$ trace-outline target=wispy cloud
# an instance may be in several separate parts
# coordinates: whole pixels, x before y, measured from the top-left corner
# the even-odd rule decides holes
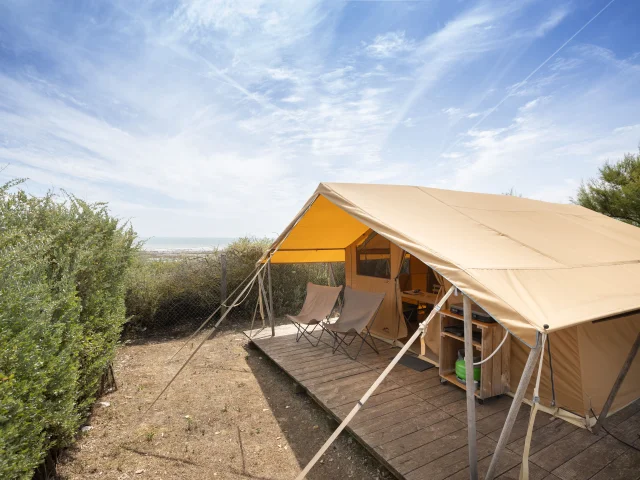
[[[365,52],[372,57],[377,58],[388,58],[401,53],[409,52],[415,49],[415,43],[412,39],[407,39],[404,31],[398,31],[396,32],[389,32],[381,35],[377,35],[372,43],[366,44]]]

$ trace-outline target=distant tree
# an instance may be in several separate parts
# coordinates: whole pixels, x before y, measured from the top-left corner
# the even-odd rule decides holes
[[[573,202],[611,217],[636,226],[640,226],[640,153],[636,155],[626,154],[623,159],[614,163],[606,162],[604,166],[599,169],[599,177],[582,183]]]
[[[518,197],[522,197],[522,194],[516,191],[514,187],[511,187],[508,191],[504,192],[503,191],[503,195]]]

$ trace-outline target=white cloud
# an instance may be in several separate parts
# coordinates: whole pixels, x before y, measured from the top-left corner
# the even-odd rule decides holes
[[[534,37],[541,37],[545,36],[548,32],[556,28],[566,17],[569,13],[569,8],[566,6],[562,6],[553,10],[549,16],[541,23],[535,28],[534,33]]]
[[[283,102],[290,103],[299,103],[304,101],[304,98],[300,96],[292,95],[282,99]]]
[[[406,38],[404,31],[397,31],[383,34],[377,35],[372,43],[366,45],[365,51],[369,56],[382,59],[392,57],[398,54],[409,52],[415,49],[415,41]]]

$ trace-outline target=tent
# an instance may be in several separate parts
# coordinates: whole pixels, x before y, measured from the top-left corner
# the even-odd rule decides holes
[[[631,367],[612,404],[604,409],[605,403],[640,329],[640,229],[575,205],[550,203],[511,196],[471,193],[412,186],[322,183],[261,260],[273,263],[345,262],[346,283],[354,288],[388,293],[374,330],[377,336],[394,341],[407,335],[399,304],[400,289],[397,279],[404,255],[409,254],[431,268],[445,284],[454,286],[493,317],[511,336],[509,372],[505,374],[512,392],[517,388],[530,351],[539,346],[542,332],[548,340],[539,392],[541,405],[553,413],[589,427],[594,423],[594,416],[615,412],[640,397],[640,365],[636,361]],[[390,242],[390,270],[387,280],[359,274],[353,267],[357,248],[373,232]],[[433,354],[438,355],[435,339],[440,336],[436,326],[431,326],[425,342]],[[532,398],[532,384],[526,394]]]

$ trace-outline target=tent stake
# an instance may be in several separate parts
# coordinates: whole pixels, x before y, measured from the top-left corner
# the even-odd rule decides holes
[[[271,271],[271,256],[268,261],[267,268],[268,282],[269,304],[271,328],[272,332],[272,337],[275,336],[275,318],[273,302],[272,288]]]
[[[476,436],[475,388],[473,358],[472,331],[472,317],[471,302],[468,296],[464,295],[463,300],[464,328],[465,359],[466,379],[466,392],[468,436],[469,471],[471,480],[478,480],[478,465]]]
[[[509,412],[494,452],[485,480],[494,480],[499,459],[505,448],[516,420],[518,414],[533,372],[535,368],[536,361],[541,350],[541,343],[540,334],[538,333],[535,346],[531,349],[518,386],[510,407]]]
[[[622,384],[640,347],[640,333],[639,333],[621,369],[609,395],[601,411],[593,430],[593,432],[597,434],[603,426],[609,411]]]
[[[453,292],[455,287],[452,286],[434,308],[429,315],[389,364],[354,407],[351,411],[303,470],[294,480],[303,480],[308,473],[353,418],[364,405],[369,398],[399,361],[409,348],[415,341],[439,311]]]

